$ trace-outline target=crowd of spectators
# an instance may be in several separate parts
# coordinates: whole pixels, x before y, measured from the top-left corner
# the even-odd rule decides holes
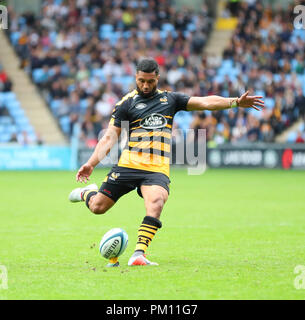
[[[217,137],[219,142],[228,140],[232,142],[251,141],[273,142],[276,136],[305,114],[305,54],[304,50],[305,44],[305,35],[303,31],[295,29],[293,23],[295,17],[293,13],[293,3],[287,8],[279,8],[264,7],[260,1],[247,1],[250,3],[240,2],[237,13],[238,25],[230,42],[223,54],[223,59],[215,78],[215,93],[221,91],[223,95],[238,96],[247,89],[251,89],[252,93],[264,96],[266,108],[261,112],[247,112],[243,110],[223,112],[215,116],[215,125],[211,130],[211,137]],[[217,81],[223,70],[225,76],[223,81]]]
[[[22,68],[28,71],[35,82],[40,88],[67,135],[71,135],[76,122],[81,123],[83,140],[93,145],[101,128],[106,128],[114,104],[134,86],[135,65],[142,56],[152,56],[158,61],[161,71],[160,87],[170,89],[189,87],[190,92],[196,77],[193,62],[200,62],[202,50],[212,27],[212,20],[209,16],[207,8],[204,4],[197,13],[187,10],[177,10],[169,0],[151,1],[135,1],[81,0],[73,1],[47,0],[42,5],[41,16],[37,17],[29,13],[19,16],[11,11],[9,20],[11,24],[9,30],[11,40],[20,58]]]
[[[182,91],[190,95],[203,96],[212,94],[226,96],[239,96],[249,88],[251,93],[263,95],[266,105],[265,110],[261,112],[239,109],[217,112],[180,112],[175,119],[175,127],[185,130],[189,128],[206,128],[209,146],[213,146],[229,141],[234,143],[252,141],[272,142],[276,136],[288,127],[305,112],[304,84],[305,70],[304,56],[305,38],[293,28],[293,9],[273,9],[263,6],[260,1],[241,2],[237,13],[238,25],[221,61],[214,60],[202,53],[212,27],[213,21],[205,4],[197,10],[186,9],[180,10],[173,6],[170,0],[145,0],[141,1],[111,0],[47,0],[43,2],[40,16],[36,17],[30,13],[18,16],[10,9],[10,19],[9,36],[20,58],[20,67],[27,71],[41,90],[64,131],[69,136],[73,133],[74,123],[80,123],[82,140],[88,145],[94,145],[101,129],[106,128],[114,104],[134,86],[135,65],[142,56],[154,57],[160,65],[160,89]]]

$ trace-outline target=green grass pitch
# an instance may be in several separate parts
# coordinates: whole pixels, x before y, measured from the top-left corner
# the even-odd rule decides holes
[[[0,265],[6,265],[8,272],[8,289],[0,289],[0,299],[129,299],[133,300],[162,299],[305,299],[305,289],[295,289],[294,282],[297,275],[293,272],[297,265],[305,265],[304,245],[305,203],[305,172],[298,171],[262,170],[209,170],[201,176],[188,176],[185,169],[171,169],[171,194],[161,216],[163,227],[157,234],[148,250],[148,258],[159,263],[158,267],[128,267],[127,262],[134,249],[138,228],[145,214],[143,201],[134,191],[120,199],[114,207],[103,216],[90,213],[83,203],[71,204],[66,200],[71,189],[77,186],[74,172],[1,172],[0,237]],[[98,248],[102,235],[112,227],[123,227],[129,235],[129,245],[120,259],[121,268],[105,268],[106,261],[100,256]],[[91,180],[100,183],[108,170],[95,170]]]

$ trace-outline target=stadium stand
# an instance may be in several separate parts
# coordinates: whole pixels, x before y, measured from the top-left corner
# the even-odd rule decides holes
[[[44,2],[40,17],[36,18],[30,14],[19,16],[11,11],[10,16],[11,26],[9,30],[10,40],[20,58],[21,66],[30,73],[33,80],[43,93],[53,113],[57,117],[62,129],[68,136],[72,134],[74,123],[81,122],[84,140],[95,141],[101,128],[106,126],[115,102],[133,86],[136,60],[142,56],[154,56],[161,66],[161,88],[183,88],[186,82],[190,92],[196,74],[193,69],[200,62],[202,50],[212,26],[212,19],[209,17],[207,7],[203,5],[200,11],[196,14],[190,11],[178,11],[167,1],[160,1],[157,7],[155,1],[69,1],[51,0]]]
[[[12,90],[13,89],[13,85],[2,65],[0,65],[0,143],[8,143],[12,142],[19,143],[25,145],[33,143],[40,142],[35,133],[34,129],[30,123],[15,94]]]
[[[293,9],[285,10],[280,8],[271,11],[269,7],[264,8],[260,1],[243,2],[234,14],[238,19],[238,24],[229,45],[225,50],[220,65],[212,64],[203,51],[213,25],[207,6],[203,5],[196,13],[189,10],[178,11],[168,0],[159,1],[158,6],[155,1],[130,1],[84,0],[74,1],[48,0],[43,3],[40,17],[29,14],[19,16],[10,11],[9,38],[20,58],[21,65],[31,76],[36,85],[40,88],[54,115],[58,120],[63,131],[67,136],[71,136],[75,122],[81,123],[83,142],[91,145],[96,143],[99,131],[106,126],[113,106],[134,84],[135,63],[142,56],[153,56],[161,66],[160,88],[181,91],[194,95],[209,95],[238,96],[247,89],[264,97],[266,107],[263,112],[239,110],[216,112],[192,113],[180,112],[175,119],[175,127],[185,131],[189,128],[206,128],[209,146],[214,146],[228,141],[233,143],[252,142],[273,142],[277,136],[288,128],[305,113],[304,98],[305,91],[304,32],[294,29],[291,23]],[[298,136],[290,135],[288,141],[294,141]],[[304,130],[300,124],[300,134],[304,139]]]
[[[210,90],[206,90],[206,94],[220,94],[224,96],[238,96],[249,88],[252,93],[264,96],[266,109],[262,112],[238,110],[221,112],[210,114],[206,113],[206,118],[203,116],[195,118],[193,126],[207,127],[209,131],[207,135],[212,146],[227,141],[235,143],[242,142],[273,142],[275,137],[288,128],[304,114],[305,106],[305,80],[304,57],[305,33],[301,30],[293,29],[293,15],[293,7],[286,9],[277,8],[271,11],[271,7],[265,7],[257,0],[250,3],[242,2],[237,12],[238,24],[229,46],[225,49],[221,63],[210,78],[212,84]],[[291,134],[287,142],[295,142],[296,134]],[[303,126],[301,122],[299,135],[304,137]]]

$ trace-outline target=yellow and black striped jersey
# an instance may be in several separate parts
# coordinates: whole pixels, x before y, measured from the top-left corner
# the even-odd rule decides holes
[[[129,125],[129,138],[118,162],[118,166],[163,173],[169,176],[169,171],[171,147],[171,138],[173,118],[176,113],[181,110],[186,110],[186,106],[190,98],[189,96],[182,93],[157,90],[153,96],[146,98],[139,95],[137,90],[133,90],[122,98],[116,105],[113,111],[110,123],[118,127],[122,127],[122,121],[127,121]]]

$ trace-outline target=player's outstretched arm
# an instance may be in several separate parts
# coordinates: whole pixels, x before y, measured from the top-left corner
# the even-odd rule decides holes
[[[104,158],[109,152],[116,142],[117,142],[121,132],[121,128],[117,127],[113,125],[109,125],[103,137],[99,141],[95,148],[93,153],[89,159],[85,164],[81,166],[76,175],[76,180],[80,182],[86,182],[91,179],[89,178],[93,170],[98,163],[104,159]]]
[[[210,111],[218,110],[222,110],[236,107],[249,108],[253,108],[259,111],[259,107],[264,108],[264,101],[262,100],[263,96],[249,96],[249,90],[240,97],[230,98],[226,98],[219,96],[214,96],[216,95],[211,96],[201,97],[191,97],[188,102],[187,107],[188,111],[198,110],[196,111],[207,110],[212,110]]]

